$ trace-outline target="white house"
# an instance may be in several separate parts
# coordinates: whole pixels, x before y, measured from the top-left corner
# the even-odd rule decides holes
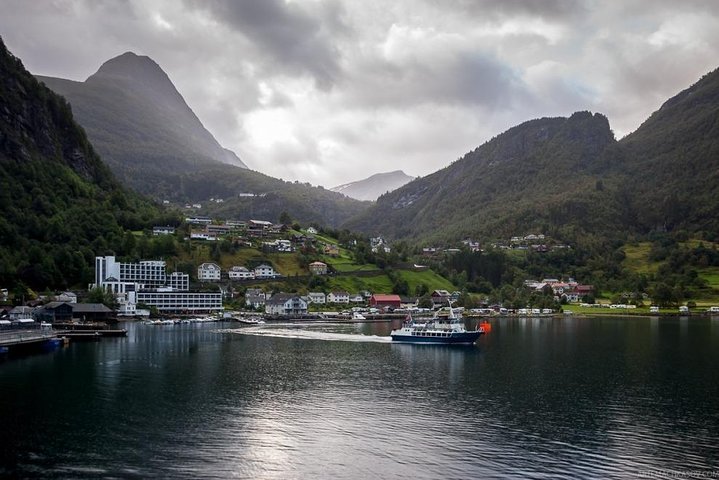
[[[358,293],[350,295],[349,300],[352,303],[363,303],[365,299],[361,293]]]
[[[335,292],[330,292],[327,296],[327,303],[349,303],[349,293],[342,291],[337,291]]]
[[[55,296],[55,301],[73,304],[77,303],[77,296],[74,292],[66,291],[67,292],[63,292],[60,294]]]
[[[308,234],[316,235],[319,232],[313,227],[311,226],[306,230]]]
[[[273,268],[272,266],[265,264],[261,264],[254,269],[254,274],[256,279],[269,278],[274,278],[280,276]]]
[[[323,263],[325,262],[316,261],[309,264],[308,268],[311,274],[318,275],[326,275],[328,270],[327,264]]]
[[[190,217],[186,217],[185,220],[187,223],[194,224],[201,224],[206,225],[211,223],[212,221],[213,220],[209,217],[201,216],[194,216]],[[195,208],[201,208],[201,206],[197,207]]]
[[[231,280],[238,280],[255,279],[255,273],[242,266],[234,266],[229,270],[228,275]]]
[[[275,251],[280,252],[288,253],[294,251],[290,240],[282,239],[278,239],[271,242],[263,242],[263,246]]]
[[[307,302],[297,295],[284,293],[279,293],[272,296],[265,304],[265,313],[272,315],[302,315],[307,314]]]
[[[217,264],[213,263],[202,263],[198,268],[198,281],[219,281],[221,278],[221,269]]]
[[[326,295],[322,292],[309,292],[308,295],[310,303],[319,304],[325,304],[326,302]]]
[[[190,239],[204,240],[211,241],[216,241],[217,239],[216,235],[211,233],[209,233],[202,231],[192,231],[190,235]]]
[[[266,296],[265,292],[258,288],[248,288],[245,294],[245,302],[246,306],[251,307],[256,309],[260,307],[265,305],[266,300]]]
[[[171,235],[175,233],[175,228],[170,226],[154,226],[153,229],[153,234],[154,236],[165,235]]]

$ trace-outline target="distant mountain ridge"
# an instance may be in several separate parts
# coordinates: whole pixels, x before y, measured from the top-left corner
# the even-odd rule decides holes
[[[454,242],[470,237],[485,241],[538,232],[567,240],[602,241],[658,232],[683,230],[712,240],[719,240],[719,71],[714,71],[668,101],[633,133],[619,141],[615,141],[606,117],[580,111],[567,118],[545,118],[528,121],[510,129],[477,148],[442,170],[413,181],[379,198],[376,205],[348,222],[343,226],[372,234],[430,243]]]
[[[366,208],[365,204],[336,193],[304,184],[285,182],[251,170],[232,152],[222,147],[204,127],[158,64],[149,58],[128,52],[106,62],[83,83],[51,77],[36,77],[50,88],[67,98],[92,143],[119,179],[137,191],[158,200],[201,203],[206,207],[205,212],[234,218],[252,216],[277,221],[284,211],[300,222],[316,222],[335,227]],[[221,205],[207,202],[211,197],[224,199]],[[255,197],[239,196],[243,193],[255,193]]]
[[[392,191],[404,185],[415,178],[407,175],[400,169],[395,171],[375,174],[365,179],[345,184],[331,188],[331,190],[359,200],[372,201],[376,200],[379,196]]]

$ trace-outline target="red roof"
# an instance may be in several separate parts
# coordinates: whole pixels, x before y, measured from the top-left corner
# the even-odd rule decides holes
[[[399,295],[395,294],[373,294],[372,297],[375,301],[383,301],[387,302],[388,301],[401,302],[401,299]]]

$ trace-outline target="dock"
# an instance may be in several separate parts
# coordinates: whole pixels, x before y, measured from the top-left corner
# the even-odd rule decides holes
[[[50,330],[15,330],[17,331],[4,332],[0,332],[0,347],[8,348],[21,345],[26,345],[39,344],[55,338],[59,335]]]

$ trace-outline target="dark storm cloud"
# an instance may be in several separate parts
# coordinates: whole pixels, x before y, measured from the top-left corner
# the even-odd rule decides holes
[[[341,74],[340,53],[333,45],[333,36],[342,34],[347,31],[342,21],[339,4],[323,5],[316,5],[314,11],[304,10],[300,5],[279,0],[248,0],[237,2],[229,0],[212,0],[188,3],[193,7],[209,10],[217,21],[226,24],[242,34],[248,40],[259,48],[259,59],[263,55],[272,60],[273,68],[277,71],[284,71],[291,74],[308,73],[313,76],[320,88],[327,89],[333,85]]]
[[[390,108],[415,106],[424,104],[479,105],[492,108],[502,104],[506,108],[518,97],[524,97],[524,86],[521,79],[514,70],[490,54],[477,51],[463,51],[459,52],[449,52],[428,62],[415,59],[391,63],[386,61],[365,65],[355,71],[358,81],[347,86],[348,100],[358,107],[372,105],[376,107]]]
[[[525,15],[548,19],[566,19],[578,16],[586,11],[585,2],[574,0],[450,0],[448,4],[462,12],[466,12],[476,15],[481,15],[491,18],[511,17],[518,15]]]

